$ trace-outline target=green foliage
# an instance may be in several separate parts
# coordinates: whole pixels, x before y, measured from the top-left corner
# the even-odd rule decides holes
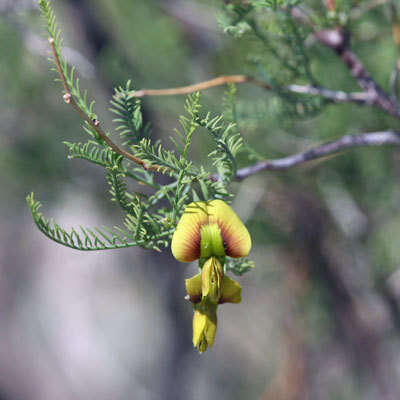
[[[250,40],[251,46],[248,58],[256,76],[270,86],[275,95],[279,96],[282,101],[282,116],[289,114],[302,119],[313,117],[323,111],[328,102],[316,96],[311,97],[307,95],[296,95],[287,91],[285,85],[298,82],[302,84],[319,85],[312,69],[312,52],[306,44],[307,39],[312,35],[311,24],[303,24],[296,20],[291,11],[300,1],[270,0],[252,0],[244,2],[229,2],[219,17],[219,22],[224,32],[238,38],[243,36]],[[328,22],[328,17],[323,16],[317,17],[311,13],[306,17],[311,20],[320,22],[325,18]]]
[[[212,151],[209,155],[214,161],[214,165],[216,165],[219,174],[223,182],[227,184],[231,182],[236,173],[237,169],[235,157],[243,145],[243,141],[239,133],[235,133],[233,132],[235,125],[231,123],[229,124],[224,124],[223,115],[219,115],[212,118],[209,112],[205,117],[199,121],[199,125],[207,129],[215,143],[216,149]]]
[[[35,200],[32,192],[26,199],[31,211],[34,221],[41,232],[53,241],[76,250],[83,250],[87,251],[96,250],[116,249],[137,246],[159,250],[159,246],[166,246],[168,242],[165,238],[172,234],[173,230],[161,232],[154,236],[150,239],[146,232],[145,227],[141,224],[133,224],[131,218],[127,218],[125,223],[127,230],[116,226],[112,229],[108,227],[104,226],[100,229],[96,227],[92,229],[80,226],[79,229],[72,228],[68,231],[57,224],[56,222],[45,219],[39,211],[41,203]],[[134,212],[140,212],[137,207]]]
[[[98,118],[93,111],[94,101],[89,102],[87,96],[87,91],[85,90],[82,95],[80,86],[80,82],[79,78],[75,78],[75,67],[69,67],[67,62],[61,55],[61,49],[63,41],[61,35],[61,31],[58,27],[55,14],[50,6],[50,2],[43,0],[39,0],[39,6],[46,23],[46,28],[50,39],[54,41],[54,48],[58,58],[60,61],[60,68],[71,93],[80,109],[87,115],[90,120],[94,120]],[[104,144],[102,139],[98,135],[91,125],[89,125],[85,120],[84,130],[95,140],[102,145]],[[51,70],[58,73],[54,58],[50,58],[51,63],[55,65]],[[58,77],[56,81],[61,81]]]
[[[80,239],[74,229],[68,233],[56,224],[48,222],[38,212],[39,203],[34,201],[32,196],[27,199],[35,221],[43,233],[62,244],[83,250],[126,247],[136,245],[157,250],[168,245],[172,232],[188,202],[215,199],[230,200],[229,184],[235,179],[239,154],[250,160],[260,160],[264,157],[244,142],[240,134],[239,124],[243,124],[236,102],[236,88],[232,85],[223,97],[223,114],[204,110],[201,105],[199,93],[189,95],[185,104],[185,114],[179,118],[180,127],[171,138],[172,146],[166,147],[164,143],[152,140],[148,125],[144,124],[141,109],[141,101],[136,97],[130,81],[116,89],[111,101],[111,110],[114,115],[115,130],[103,134],[92,121],[99,122],[94,110],[94,102],[88,100],[87,92],[81,90],[79,79],[75,77],[75,70],[61,55],[62,37],[53,11],[48,1],[40,0],[39,3],[56,57],[52,59],[54,70],[63,77],[62,82],[65,92],[73,98],[74,106],[84,119],[83,129],[90,136],[87,142],[65,142],[71,159],[79,158],[104,168],[112,201],[119,206],[124,214],[124,228],[115,228],[122,236],[83,230]],[[316,95],[296,94],[289,89],[288,84],[318,85],[313,60],[315,46],[306,43],[312,35],[313,26],[329,27],[340,22],[337,16],[332,16],[323,8],[298,8],[311,23],[299,23],[292,12],[301,2],[297,0],[231,0],[226,2],[219,16],[219,22],[224,32],[250,44],[249,64],[254,76],[266,84],[275,98],[274,117],[279,120],[289,115],[296,118],[311,118],[324,110],[329,101]],[[207,156],[213,161],[211,167],[195,164],[191,156],[193,136],[207,134],[212,138],[213,146]],[[227,268],[239,274],[251,269],[251,263],[240,260],[228,262]],[[338,2],[338,11],[344,15],[342,20],[349,20],[349,2]],[[113,143],[114,136],[122,140],[123,150]],[[261,118],[267,118],[269,114],[261,112]],[[164,180],[158,179],[159,174],[165,175]],[[105,243],[103,234],[109,238]]]
[[[253,261],[246,259],[236,259],[227,257],[226,260],[225,266],[225,270],[233,273],[236,275],[241,276],[255,267],[255,265]]]
[[[239,4],[233,4],[227,6],[225,12],[218,14],[218,22],[224,33],[231,35],[236,38],[239,38],[251,30],[251,28],[244,18],[250,13],[253,8],[252,6],[243,6]]]
[[[141,105],[139,100],[135,98],[130,86],[132,81],[128,81],[125,88],[120,87],[115,89],[115,93],[111,102],[112,108],[109,110],[119,117],[112,121],[117,124],[116,132],[117,130],[124,141],[123,145],[132,145],[149,136],[149,126],[143,126],[143,120],[141,112]]]
[[[62,39],[52,10],[47,1],[41,0],[39,4],[47,24],[47,30],[53,42],[56,55],[55,70],[61,73],[65,79],[63,83],[66,93],[70,94],[84,120],[83,129],[92,137],[85,143],[64,142],[68,149],[70,159],[82,159],[104,168],[111,198],[121,209],[124,214],[124,227],[80,228],[65,229],[56,223],[45,219],[39,211],[41,204],[35,200],[32,193],[26,198],[36,225],[44,235],[60,244],[78,250],[93,250],[114,249],[137,246],[158,251],[168,246],[175,227],[185,207],[189,202],[220,198],[226,201],[231,197],[227,187],[234,177],[237,169],[236,156],[244,144],[234,121],[234,99],[235,89],[232,87],[225,104],[227,120],[221,115],[211,116],[210,112],[201,110],[200,93],[189,95],[185,104],[186,115],[181,116],[179,120],[181,127],[171,139],[174,149],[168,149],[159,141],[153,142],[149,135],[149,129],[143,125],[140,100],[134,96],[130,80],[125,86],[116,88],[111,101],[111,111],[118,117],[113,121],[116,125],[115,134],[120,136],[129,153],[110,143],[113,133],[100,134],[96,127],[99,122],[93,110],[94,102],[88,103],[86,90],[83,95],[78,81],[74,76],[74,67],[69,67],[67,61],[61,57]],[[214,145],[209,154],[215,170],[209,170],[202,166],[195,165],[189,157],[193,136],[203,130],[212,137]],[[128,191],[128,180],[150,188],[150,193],[132,192]],[[240,274],[249,269],[247,260],[242,264],[236,261],[230,270]],[[156,178],[158,174],[168,175],[169,182],[160,184]]]

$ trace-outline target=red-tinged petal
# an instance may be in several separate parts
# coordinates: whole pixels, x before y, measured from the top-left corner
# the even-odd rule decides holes
[[[225,275],[223,279],[222,286],[222,296],[221,294],[220,304],[227,303],[225,302],[236,303],[240,303],[241,301],[241,287],[239,283]]]
[[[234,211],[225,203],[221,200],[214,200],[210,202],[194,202],[189,204],[186,208],[179,222],[172,239],[171,249],[173,254],[176,259],[182,262],[190,262],[202,257],[225,254],[231,257],[238,258],[247,256],[251,248],[251,238],[246,228]],[[214,237],[216,233],[221,234],[223,243],[218,243],[219,238]],[[219,230],[212,229],[216,224],[219,228]],[[203,239],[201,232],[203,230]],[[201,254],[203,248],[203,254]]]
[[[201,238],[200,233],[201,226],[208,223],[207,207],[205,202],[193,202],[187,206],[179,222],[172,238],[171,249],[173,255],[178,261],[185,262],[191,262],[199,258],[200,258],[200,242]]]
[[[208,221],[210,224],[217,223],[220,228],[226,252],[226,255],[235,258],[239,258],[247,256],[249,254],[251,247],[251,239],[247,229],[236,214],[231,207],[221,200],[214,200],[209,202],[207,206],[208,215],[209,215]]]

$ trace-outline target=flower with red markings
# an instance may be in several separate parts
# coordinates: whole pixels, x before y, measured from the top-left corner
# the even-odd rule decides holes
[[[177,226],[172,239],[171,249],[175,258],[182,262],[190,262],[198,259],[201,272],[193,277],[186,280],[186,288],[189,300],[194,304],[193,335],[193,344],[201,353],[213,345],[217,323],[216,311],[218,305],[228,302],[237,303],[241,302],[241,285],[224,274],[225,256],[239,258],[247,256],[251,248],[251,238],[246,228],[232,209],[224,202],[220,200],[214,200],[209,202],[193,202],[187,206]]]

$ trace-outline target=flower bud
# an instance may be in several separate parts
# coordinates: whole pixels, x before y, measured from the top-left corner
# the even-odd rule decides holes
[[[205,300],[195,306],[195,311],[193,319],[193,345],[198,348],[199,352],[202,353],[209,347],[213,346],[217,325],[217,317],[216,313],[217,305],[213,304],[206,300]]]

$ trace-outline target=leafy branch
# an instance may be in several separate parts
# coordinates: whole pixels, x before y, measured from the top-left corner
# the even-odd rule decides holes
[[[128,81],[125,88],[119,87],[115,89],[115,93],[111,101],[112,106],[110,110],[112,112],[118,117],[113,120],[114,123],[118,124],[116,130],[124,141],[123,145],[132,145],[138,143],[140,140],[149,136],[149,126],[143,126],[143,121],[140,102],[135,98],[134,93],[136,92],[130,90],[131,81]]]
[[[173,234],[173,229],[161,232],[157,235],[148,240],[144,238],[137,239],[137,235],[125,229],[115,226],[114,230],[105,226],[101,229],[96,227],[90,228],[80,226],[79,229],[72,228],[68,231],[60,226],[56,222],[45,219],[39,211],[41,207],[41,203],[35,200],[32,192],[26,199],[31,211],[35,224],[42,233],[50,239],[64,246],[77,250],[82,250],[89,251],[115,249],[137,246],[159,250],[159,247],[166,247],[168,243],[168,237]]]
[[[166,149],[161,142],[151,140],[148,127],[144,125],[140,102],[131,86],[130,81],[116,89],[111,101],[111,111],[117,116],[114,120],[116,133],[120,136],[127,150],[114,143],[110,138],[110,134],[103,131],[97,115],[93,111],[94,102],[89,102],[87,92],[80,89],[79,78],[75,78],[75,71],[61,55],[62,38],[53,12],[48,1],[40,0],[39,4],[46,23],[52,54],[52,60],[63,88],[65,102],[71,105],[84,121],[83,129],[91,138],[85,143],[64,142],[68,149],[70,159],[81,159],[104,168],[112,201],[120,207],[124,214],[124,222],[123,227],[118,226],[97,228],[72,228],[68,230],[51,220],[46,219],[39,211],[41,204],[35,200],[32,193],[26,198],[36,225],[43,234],[55,242],[77,250],[94,250],[115,249],[136,246],[159,251],[168,245],[178,220],[188,202],[207,200],[217,198],[228,200],[231,196],[227,189],[227,185],[235,175],[236,169],[235,156],[243,142],[238,132],[233,133],[234,124],[225,122],[222,116],[210,117],[210,113],[202,111],[199,92],[190,94],[185,103],[186,114],[179,119],[181,127],[171,139],[175,149]],[[215,148],[210,153],[217,171],[223,176],[222,180],[211,179],[214,171],[207,171],[204,167],[194,165],[190,158],[190,149],[194,135],[201,126],[213,137]],[[127,180],[136,182],[140,188],[147,185],[147,192],[143,193],[134,189],[130,191]],[[154,178],[157,173],[168,175],[170,182],[160,183]]]
[[[145,162],[139,158],[116,145],[101,128],[99,119],[93,112],[94,101],[88,104],[87,99],[87,92],[82,96],[80,88],[79,79],[74,79],[75,68],[68,69],[68,63],[61,57],[61,32],[58,28],[53,10],[50,7],[50,3],[44,0],[40,0],[39,5],[47,23],[47,30],[49,34],[49,41],[51,48],[54,62],[65,92],[63,97],[65,102],[71,105],[86,123],[86,131],[100,144],[107,145],[116,153],[121,155],[146,169],[160,170],[157,165],[147,166]]]

